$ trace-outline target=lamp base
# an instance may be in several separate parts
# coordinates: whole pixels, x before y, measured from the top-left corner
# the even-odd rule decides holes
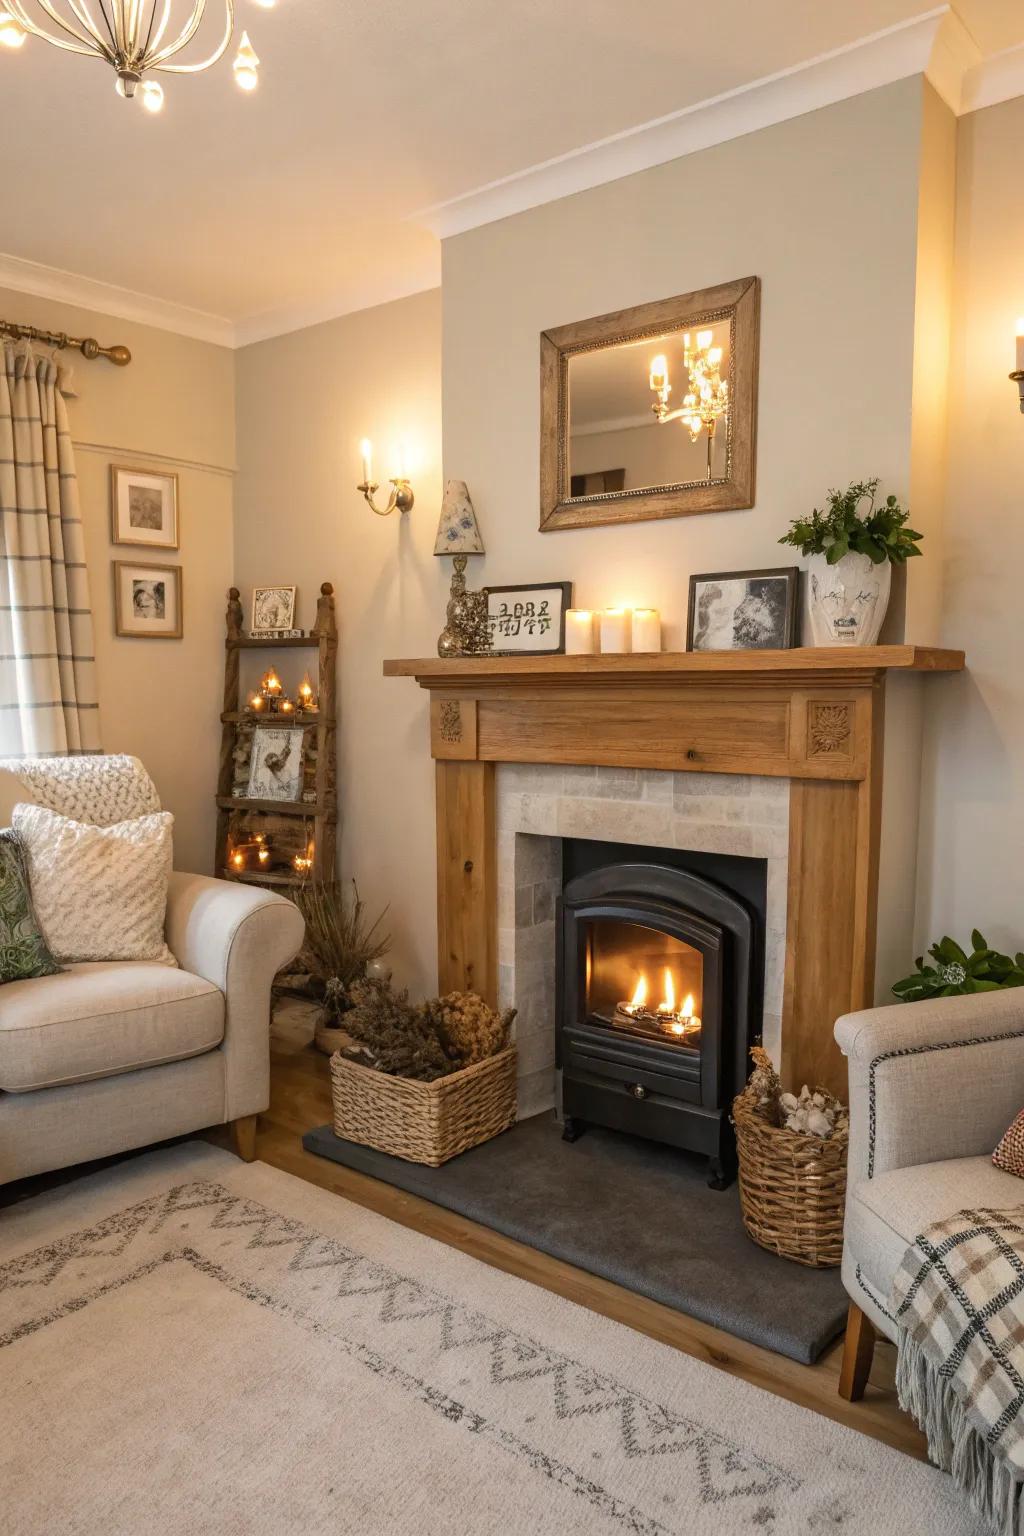
[[[1020,402],[1020,410],[1024,414],[1024,370],[1016,370],[1008,375],[1010,380],[1016,383],[1018,387]]]
[[[465,571],[468,557],[465,553],[455,555],[445,627],[438,639],[437,650],[440,657],[454,657],[488,653],[491,648],[490,632],[487,622],[487,597],[485,592],[470,592],[466,590]]]

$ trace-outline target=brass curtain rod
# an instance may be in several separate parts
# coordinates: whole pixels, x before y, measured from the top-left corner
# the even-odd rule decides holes
[[[61,332],[54,332],[27,325],[0,320],[0,335],[36,340],[60,349],[77,348],[88,361],[100,357],[107,357],[115,366],[123,367],[131,362],[131,352],[125,345],[102,347],[94,338],[75,338]]]

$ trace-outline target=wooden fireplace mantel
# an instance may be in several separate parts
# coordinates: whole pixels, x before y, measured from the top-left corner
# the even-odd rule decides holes
[[[831,1034],[836,1017],[873,1001],[876,910],[881,813],[885,680],[890,673],[956,672],[964,668],[964,652],[903,645],[864,648],[602,656],[425,658],[385,661],[385,676],[413,678],[431,694],[431,749],[437,772],[439,990],[473,989],[494,1003],[497,989],[497,894],[494,765],[499,762],[589,765],[785,777],[791,780],[786,958],[782,1033],[783,1075],[790,1084],[821,1083],[845,1093],[845,1065]]]

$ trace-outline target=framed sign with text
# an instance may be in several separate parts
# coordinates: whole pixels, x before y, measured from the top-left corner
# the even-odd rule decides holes
[[[565,652],[565,616],[573,601],[573,582],[555,582],[485,588],[487,603],[487,621],[492,654],[560,654]]]

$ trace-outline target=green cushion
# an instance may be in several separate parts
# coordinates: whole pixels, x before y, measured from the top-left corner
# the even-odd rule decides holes
[[[26,854],[21,841],[11,829],[0,830],[0,983],[55,974],[62,970],[51,954],[36,920],[31,898]]]

